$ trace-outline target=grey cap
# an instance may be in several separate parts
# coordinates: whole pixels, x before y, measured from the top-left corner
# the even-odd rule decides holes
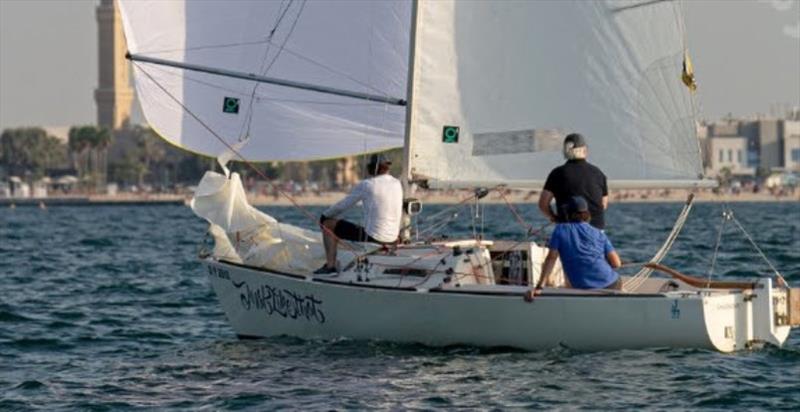
[[[587,146],[586,139],[581,134],[573,133],[566,136],[564,140],[565,147],[568,143],[572,143],[572,147],[583,147]]]

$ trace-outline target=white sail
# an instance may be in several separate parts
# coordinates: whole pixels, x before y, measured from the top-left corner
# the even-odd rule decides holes
[[[382,96],[405,98],[407,73],[410,13],[410,3],[397,1],[366,2],[358,1],[249,1],[119,0],[129,52],[134,55],[245,73]],[[142,62],[134,62],[134,72],[137,94],[145,117],[154,130],[171,142],[190,151],[216,156],[227,149],[217,136],[232,144],[249,136],[250,140],[240,152],[248,160],[302,160],[336,157],[402,146],[405,121],[404,107],[255,82]]]
[[[505,184],[518,187],[540,186],[550,170],[564,161],[560,152],[563,136],[577,131],[587,137],[591,162],[597,164],[609,177],[611,186],[677,186],[695,183],[702,171],[691,93],[681,80],[684,51],[682,21],[678,1],[460,1],[420,1],[417,13],[408,166],[411,176],[435,186],[473,186]]]

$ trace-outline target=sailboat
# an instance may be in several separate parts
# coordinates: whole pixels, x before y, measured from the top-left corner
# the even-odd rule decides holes
[[[533,350],[562,346],[582,350],[658,347],[693,347],[728,352],[783,342],[800,321],[800,291],[767,277],[725,282],[691,277],[659,264],[679,234],[693,203],[689,198],[664,244],[637,274],[625,278],[623,291],[569,289],[557,280],[530,304],[522,296],[538,279],[546,248],[534,241],[426,238],[413,217],[422,205],[412,197],[419,187],[473,189],[476,209],[487,189],[540,188],[547,173],[561,162],[560,141],[567,132],[581,131],[590,137],[591,160],[607,173],[611,188],[692,188],[705,186],[695,125],[694,81],[679,1],[639,0],[575,1],[315,1],[247,2],[119,0],[139,100],[149,125],[165,139],[184,149],[219,158],[224,173],[207,172],[197,188],[191,209],[209,222],[214,246],[199,256],[234,332],[241,338],[287,335],[310,339],[351,338],[443,345],[501,346]],[[369,153],[403,147],[402,180],[407,199],[404,242],[390,247],[366,243],[346,243],[340,250],[337,274],[312,275],[324,257],[320,233],[283,223],[249,205],[240,177],[225,167],[231,159],[249,162],[311,160]]]

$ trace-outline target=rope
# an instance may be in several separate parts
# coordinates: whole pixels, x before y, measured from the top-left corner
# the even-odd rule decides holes
[[[684,207],[676,220],[672,230],[662,246],[648,263],[659,263],[668,253],[683,228],[693,205],[694,195],[690,194]],[[623,283],[622,291],[632,292],[637,290],[650,276],[653,272],[653,269],[644,267],[639,272]]]
[[[533,228],[530,224],[526,223],[522,217],[513,205],[508,199],[505,194],[505,187],[498,190],[500,195],[510,210],[517,220],[519,224],[525,228],[525,232],[530,233]]]

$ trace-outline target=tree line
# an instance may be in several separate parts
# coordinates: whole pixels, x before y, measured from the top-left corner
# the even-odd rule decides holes
[[[188,152],[171,145],[156,135],[151,128],[135,125],[112,131],[106,128],[93,125],[82,125],[69,128],[67,143],[49,134],[43,129],[36,127],[5,129],[0,136],[0,178],[4,181],[14,175],[30,183],[47,176],[54,177],[73,175],[78,178],[80,189],[91,191],[103,191],[107,183],[113,182],[125,187],[150,185],[157,189],[168,190],[177,185],[195,185],[206,170],[217,168],[216,160]],[[367,156],[355,156],[348,158],[309,162],[275,163],[258,163],[259,174],[240,162],[233,162],[230,167],[246,178],[260,179],[261,174],[272,180],[292,181],[302,184],[313,181],[323,190],[344,188],[360,178]],[[399,170],[401,151],[393,150],[388,153],[394,161],[394,168]]]
[[[102,191],[107,183],[113,182],[126,186],[139,185],[171,186],[177,184],[194,183],[211,164],[210,159],[189,153],[170,146],[157,136],[151,129],[137,125],[115,131],[93,125],[71,126],[66,142],[48,134],[44,129],[36,127],[5,129],[0,136],[0,176],[5,180],[15,175],[30,183],[44,177],[77,176],[80,188],[91,191]]]

